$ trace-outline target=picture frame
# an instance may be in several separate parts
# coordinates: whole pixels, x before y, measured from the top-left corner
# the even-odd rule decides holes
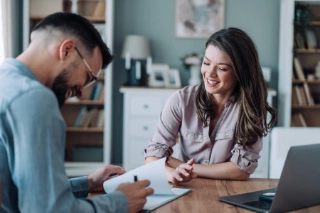
[[[225,27],[224,26],[224,20],[225,0],[217,0],[213,1],[205,0],[176,0],[176,16],[175,25],[176,37],[183,38],[208,38],[214,33]]]
[[[166,73],[169,68],[170,67],[166,64],[152,64],[151,67],[151,73],[150,73],[148,85],[151,87],[163,87],[165,86],[166,78]]]
[[[165,74],[166,74],[165,81],[165,87],[170,88],[180,88],[181,86],[181,81],[180,74],[178,69],[168,69]]]
[[[313,30],[309,29],[307,29],[306,31],[305,29],[305,34],[307,42],[307,45],[308,49],[313,49],[317,48],[317,39],[315,34]]]

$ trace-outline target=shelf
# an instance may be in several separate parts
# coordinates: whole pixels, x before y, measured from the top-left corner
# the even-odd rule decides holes
[[[102,100],[103,101],[99,100],[81,100],[77,101],[67,101],[66,100],[65,105],[80,105],[95,106],[102,106],[104,105],[104,101]]]
[[[313,21],[312,20],[311,25],[316,26],[320,26],[320,21]]]
[[[85,16],[85,18],[87,18],[90,22],[97,23],[104,23],[105,21],[105,17],[99,17],[89,16]],[[35,21],[39,21],[45,18],[47,16],[31,16],[30,19]]]
[[[105,128],[98,128],[92,127],[88,128],[74,127],[67,127],[67,132],[78,132],[93,133],[103,133],[104,129]]]
[[[292,109],[295,110],[303,110],[316,109],[320,109],[320,104],[317,104],[312,106],[308,105],[292,105]]]
[[[293,80],[292,83],[295,84],[300,84],[304,83],[313,84],[320,84],[320,79],[316,79],[314,80]]]
[[[295,52],[298,53],[312,54],[313,53],[320,53],[320,49],[295,49]]]
[[[320,26],[320,21],[313,21],[309,24],[311,24],[311,26]],[[301,25],[300,22],[295,22],[295,25]]]
[[[85,16],[85,18],[86,18],[90,21],[96,23],[104,23],[105,21],[105,17],[99,17],[89,16]]]

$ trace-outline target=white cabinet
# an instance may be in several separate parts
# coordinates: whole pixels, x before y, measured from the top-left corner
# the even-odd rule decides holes
[[[104,82],[104,86],[105,90],[104,95],[104,101],[98,103],[91,100],[87,100],[77,103],[66,103],[65,106],[69,107],[68,113],[70,118],[66,118],[62,108],[62,113],[67,124],[67,133],[66,150],[69,150],[68,146],[75,141],[86,140],[89,145],[94,142],[98,145],[102,154],[101,161],[97,162],[74,162],[72,157],[65,165],[67,174],[71,176],[87,175],[99,166],[110,163],[111,140],[112,106],[112,83],[113,68],[112,62],[105,71],[103,76],[99,77],[98,80]],[[61,11],[75,11],[84,16],[92,23],[96,26],[102,37],[111,51],[113,50],[113,26],[114,0],[105,0],[101,1],[91,0],[24,0],[23,9],[23,46],[25,50],[29,46],[30,31],[38,22],[51,13]],[[74,128],[72,125],[77,115],[77,110],[79,110],[81,106],[96,106],[100,109],[104,109],[104,128]]]
[[[124,114],[123,137],[124,144],[123,145],[123,167],[128,171],[138,167],[144,164],[144,149],[146,149],[150,140],[155,132],[156,127],[159,120],[160,114],[164,106],[170,95],[177,91],[176,89],[152,88],[123,87],[122,87],[119,89],[124,95]]]
[[[258,161],[258,166],[254,173],[249,177],[252,178],[267,178],[269,177],[270,159],[270,143],[271,145],[270,138],[270,133],[265,137],[263,139],[263,147],[261,152],[260,153],[261,158]],[[270,106],[273,106],[273,99],[276,95],[277,94],[275,90],[271,89],[268,89],[268,96],[267,100]],[[270,115],[268,114],[267,118],[269,122],[271,120]]]
[[[138,167],[144,164],[144,149],[147,148],[149,142],[155,132],[155,129],[159,120],[160,114],[166,102],[172,93],[173,94],[176,90],[174,89],[163,89],[145,88],[125,87],[121,87],[120,92],[124,94],[124,114],[123,137],[123,167],[128,171]],[[269,168],[269,151],[270,137],[268,134],[263,140],[263,148],[260,154],[259,165],[255,172],[251,177],[264,178],[268,178]],[[269,89],[268,92],[268,103],[272,106],[272,98],[276,95],[276,91]],[[178,149],[178,143],[174,148],[176,154]]]

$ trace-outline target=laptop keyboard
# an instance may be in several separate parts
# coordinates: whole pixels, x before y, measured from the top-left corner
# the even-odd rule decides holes
[[[270,210],[272,203],[272,202],[265,201],[261,200],[257,201],[253,201],[244,203],[243,204],[258,208],[265,210]]]

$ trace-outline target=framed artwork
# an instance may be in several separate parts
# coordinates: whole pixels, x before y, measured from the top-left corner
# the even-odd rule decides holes
[[[179,71],[178,69],[168,69],[165,74],[166,74],[165,81],[165,87],[172,88],[180,88],[181,86],[181,81]]]
[[[223,28],[224,28],[224,16],[225,0],[176,0],[176,36],[183,38],[208,38],[215,32]]]
[[[149,79],[149,86],[152,87],[164,87],[165,85],[166,79],[165,81],[166,75],[166,73],[169,68],[170,67],[166,64],[152,64],[151,67],[151,71]]]

